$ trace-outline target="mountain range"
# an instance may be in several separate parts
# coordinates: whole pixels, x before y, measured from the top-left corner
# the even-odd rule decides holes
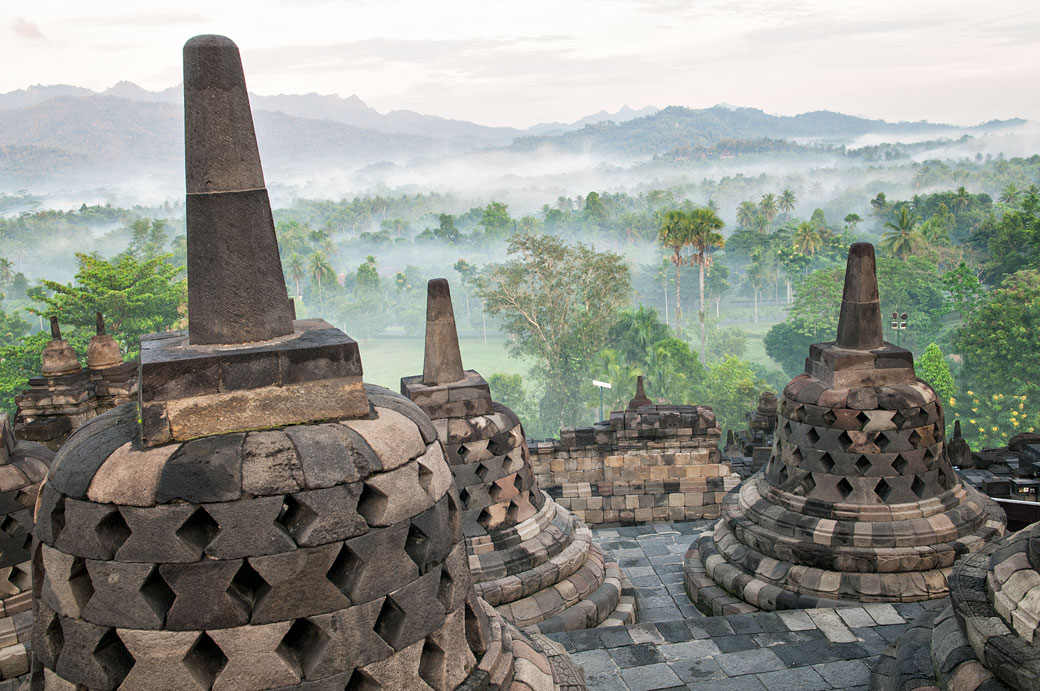
[[[758,109],[723,105],[701,109],[678,107],[633,109],[627,106],[614,113],[602,111],[569,123],[543,123],[524,130],[483,125],[405,110],[380,113],[355,95],[346,98],[313,93],[298,95],[250,96],[258,140],[266,167],[281,172],[312,171],[331,165],[345,170],[384,161],[400,164],[489,149],[521,153],[546,150],[645,159],[681,147],[704,146],[726,139],[820,139],[840,143],[867,133],[944,135],[973,130],[989,131],[1021,124],[1022,120],[991,121],[970,129],[926,122],[886,122],[822,110],[793,116],[775,116]],[[0,186],[13,189],[87,175],[120,180],[127,175],[180,174],[183,164],[182,90],[177,86],[154,93],[127,81],[100,92],[68,85],[34,86],[0,95]]]

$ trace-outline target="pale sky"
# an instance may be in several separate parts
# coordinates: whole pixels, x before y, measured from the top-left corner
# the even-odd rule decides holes
[[[356,94],[379,111],[402,108],[495,125],[526,126],[543,121],[570,121],[605,108],[677,105],[703,108],[718,103],[754,106],[779,115],[826,109],[873,117],[972,124],[985,120],[1018,116],[1040,121],[1040,0],[520,0],[242,0],[114,1],[1,0],[0,11],[0,93],[37,84],[65,83],[102,90],[123,79],[156,91],[180,82],[182,44],[199,33],[225,33],[241,46],[249,89],[260,94],[293,93]]]

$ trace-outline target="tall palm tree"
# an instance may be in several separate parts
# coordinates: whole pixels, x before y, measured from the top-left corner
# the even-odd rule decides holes
[[[311,277],[316,281],[319,299],[319,309],[323,309],[322,280],[334,276],[334,271],[323,252],[319,250],[312,254],[309,261],[309,269]]]
[[[771,193],[768,193],[763,195],[759,204],[759,208],[763,216],[771,223],[778,213],[779,208],[777,199],[775,194]]]
[[[758,209],[754,202],[750,201],[743,201],[737,208],[737,220],[740,225],[744,227],[750,227],[754,219],[758,212]]]
[[[922,239],[917,231],[917,227],[921,222],[921,217],[913,214],[908,206],[902,206],[895,223],[887,222],[883,225],[890,230],[883,234],[879,246],[890,255],[900,259],[904,259],[914,253],[922,243]]]
[[[1021,191],[1013,184],[1008,184],[1002,191],[998,200],[1003,203],[1009,205],[1015,205],[1021,200]]]
[[[14,279],[14,262],[13,262],[5,257],[0,257],[0,284],[8,284]]]
[[[813,256],[822,246],[822,239],[820,234],[815,225],[810,222],[801,222],[797,228],[794,237],[794,246],[799,252]]]
[[[694,250],[691,261],[699,266],[699,314],[701,345],[700,355],[702,363],[704,359],[706,341],[704,297],[705,293],[705,268],[710,259],[707,254],[711,249],[724,246],[725,242],[723,237],[718,231],[723,228],[724,223],[715,212],[708,208],[695,209],[689,214],[690,228],[689,243]]]
[[[303,257],[294,252],[288,259],[288,272],[295,284],[295,290],[297,299],[301,299],[300,282],[306,272],[306,267]]]
[[[790,212],[793,211],[797,203],[797,198],[793,190],[789,188],[785,188],[780,194],[777,201],[779,209],[785,213],[785,222],[790,220]]]
[[[757,259],[747,266],[745,278],[746,285],[752,289],[754,296],[754,323],[758,323],[759,319],[758,308],[759,302],[758,298],[765,284],[767,276],[767,268],[761,260]]]
[[[952,205],[956,211],[965,211],[970,207],[972,199],[971,195],[964,186],[960,186],[956,191],[952,201]]]
[[[680,291],[680,269],[684,264],[683,249],[690,241],[691,228],[687,214],[679,210],[672,210],[665,213],[658,237],[660,243],[672,252],[671,260],[675,266],[675,314],[677,329],[681,322]]]

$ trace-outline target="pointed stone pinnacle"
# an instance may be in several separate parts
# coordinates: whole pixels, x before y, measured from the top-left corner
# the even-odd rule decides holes
[[[637,386],[636,395],[628,402],[628,410],[637,410],[639,407],[653,405],[653,403],[645,394],[643,380],[643,376],[639,375],[637,378]]]
[[[962,438],[962,436],[960,420],[955,420],[954,431],[954,436],[953,434],[954,439],[958,439]]]
[[[51,332],[52,340],[57,341],[62,340],[62,336],[60,330],[58,319],[55,315],[50,318],[50,328]]]
[[[265,187],[239,51],[233,41],[221,36],[204,35],[190,39],[184,46],[184,86],[189,342],[193,344],[231,344],[262,341],[293,333],[292,313],[285,285],[268,195]]]
[[[101,311],[96,311],[96,335],[106,335],[105,322]]]
[[[836,339],[836,345],[841,348],[857,350],[873,350],[884,346],[876,270],[874,247],[869,243],[853,243],[849,251]]]
[[[427,385],[440,385],[459,381],[465,378],[462,362],[448,281],[442,277],[428,281],[428,294],[423,383]]]

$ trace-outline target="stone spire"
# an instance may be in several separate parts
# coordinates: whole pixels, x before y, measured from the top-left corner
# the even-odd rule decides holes
[[[75,352],[62,337],[57,317],[51,316],[50,321],[52,340],[47,343],[41,357],[41,375],[45,376],[51,376],[75,373],[80,371],[81,367]]]
[[[836,345],[840,348],[859,350],[873,350],[884,346],[874,249],[870,243],[862,242],[853,244],[850,248],[847,263],[842,301],[837,330]]]
[[[426,331],[423,384],[430,385],[439,385],[452,383],[465,379],[448,281],[443,278],[429,280],[426,322]]]
[[[637,410],[639,407],[644,406],[653,405],[653,403],[645,394],[643,380],[643,376],[639,375],[637,378],[637,388],[635,396],[629,401],[627,408],[630,410]]]
[[[184,70],[185,152],[187,196],[186,220],[187,224],[189,336],[190,344],[232,344],[267,340],[293,333],[292,312],[286,292],[268,194],[265,186],[239,52],[234,42],[222,36],[204,35],[188,40],[183,50]]]
[[[52,339],[54,341],[62,341],[62,335],[60,331],[60,327],[58,319],[55,315],[50,318],[50,327]]]

